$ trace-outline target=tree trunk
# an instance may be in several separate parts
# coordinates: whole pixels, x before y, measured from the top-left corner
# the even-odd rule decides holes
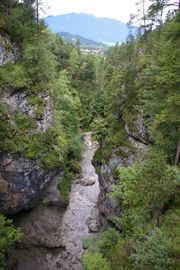
[[[158,209],[156,213],[156,225],[159,229],[160,225],[160,219],[161,211]]]
[[[179,162],[180,154],[180,137],[179,140],[176,153],[175,164],[176,166]]]

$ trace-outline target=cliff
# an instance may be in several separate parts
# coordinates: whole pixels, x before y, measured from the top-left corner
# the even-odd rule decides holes
[[[141,115],[137,115],[133,121],[124,121],[124,126],[122,126],[123,131],[124,135],[123,140],[119,140],[119,144],[113,146],[109,151],[108,158],[102,158],[103,154],[103,148],[106,149],[106,145],[97,150],[93,162],[99,177],[100,190],[100,194],[98,200],[98,208],[101,214],[101,219],[102,225],[106,227],[109,222],[112,216],[118,216],[122,212],[123,205],[116,204],[118,203],[108,195],[112,191],[113,185],[117,184],[119,181],[117,174],[117,167],[124,166],[133,166],[134,163],[139,160],[146,160],[147,151],[148,137],[146,129],[143,123],[143,119]]]
[[[49,166],[47,160],[48,156],[53,154],[52,146],[47,139],[48,136],[53,138],[54,132],[55,121],[54,121],[52,100],[48,93],[44,90],[36,94],[28,93],[22,89],[15,89],[10,85],[1,81],[0,88],[0,174],[0,212],[10,215],[14,214],[22,210],[31,208],[42,190],[57,172],[57,166]],[[21,56],[20,50],[16,44],[11,43],[10,39],[6,36],[0,36],[0,65],[1,69],[9,64],[12,66]]]

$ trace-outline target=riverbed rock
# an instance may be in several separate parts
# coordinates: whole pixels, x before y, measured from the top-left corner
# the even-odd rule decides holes
[[[88,221],[87,219],[87,224],[90,232],[98,232],[99,230],[98,224],[97,220],[89,219]]]
[[[88,175],[85,175],[85,176],[81,178],[76,180],[75,183],[78,184],[85,186],[91,186],[95,184],[96,180],[94,179],[95,178]]]

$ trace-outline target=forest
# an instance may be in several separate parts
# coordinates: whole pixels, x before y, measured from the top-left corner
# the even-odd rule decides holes
[[[103,55],[83,54],[80,49],[79,42],[71,45],[49,30],[39,15],[42,1],[30,0],[0,0],[0,54],[3,46],[10,52],[15,47],[16,59],[11,59],[0,66],[0,153],[5,152],[17,156],[22,156],[30,160],[38,160],[45,171],[64,169],[64,179],[59,185],[60,192],[67,201],[74,174],[80,170],[79,165],[84,147],[81,132],[93,130],[94,138],[99,142],[99,147],[95,154],[93,161],[97,174],[101,177],[101,166],[108,163],[114,153],[117,157],[122,159],[135,152],[134,146],[129,139],[129,136],[146,147],[145,157],[137,158],[132,166],[124,165],[118,165],[113,168],[111,178],[113,178],[112,188],[105,194],[107,200],[115,202],[117,211],[105,217],[106,225],[100,232],[97,237],[86,239],[84,244],[86,248],[82,259],[85,270],[178,270],[180,266],[179,190],[180,170],[180,61],[180,4],[177,0],[170,4],[168,0],[152,0],[147,12],[140,18],[134,16],[133,20],[139,19],[141,23],[136,36],[130,27],[128,38],[126,42],[109,48]],[[14,227],[10,217],[3,210],[0,216],[0,270],[12,269],[15,260],[13,251],[17,241],[21,241],[22,233],[18,228]],[[10,91],[11,96],[16,93],[26,95],[27,105],[36,107],[35,114],[31,116],[19,109],[11,109],[5,100]],[[43,132],[35,132],[47,104],[44,98],[44,91],[52,100],[52,107],[54,123]],[[2,177],[0,173],[0,191],[4,189]],[[164,11],[170,6],[170,10],[164,19]],[[143,9],[144,1],[140,1]],[[110,181],[107,175],[106,182]]]

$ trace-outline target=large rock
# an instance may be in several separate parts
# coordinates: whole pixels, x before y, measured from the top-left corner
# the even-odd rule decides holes
[[[67,204],[64,203],[60,195],[58,188],[58,184],[62,179],[62,174],[58,174],[47,186],[42,193],[39,201],[34,208],[29,211],[22,213],[14,218],[14,223],[15,221],[16,226],[20,227],[23,233],[23,237],[21,243],[26,247],[39,246],[49,248],[56,248],[62,246],[61,231],[61,223],[62,217],[66,208]]]
[[[96,181],[95,178],[88,175],[85,175],[85,176],[78,179],[74,181],[75,184],[79,184],[85,186],[90,186],[94,185]]]
[[[22,210],[26,210],[32,207],[35,201],[39,195],[41,191],[47,184],[52,178],[55,174],[57,172],[53,170],[51,171],[46,171],[39,165],[37,161],[30,160],[26,158],[20,157],[16,157],[10,154],[1,152],[0,155],[0,211],[5,214],[11,215],[16,213]]]

